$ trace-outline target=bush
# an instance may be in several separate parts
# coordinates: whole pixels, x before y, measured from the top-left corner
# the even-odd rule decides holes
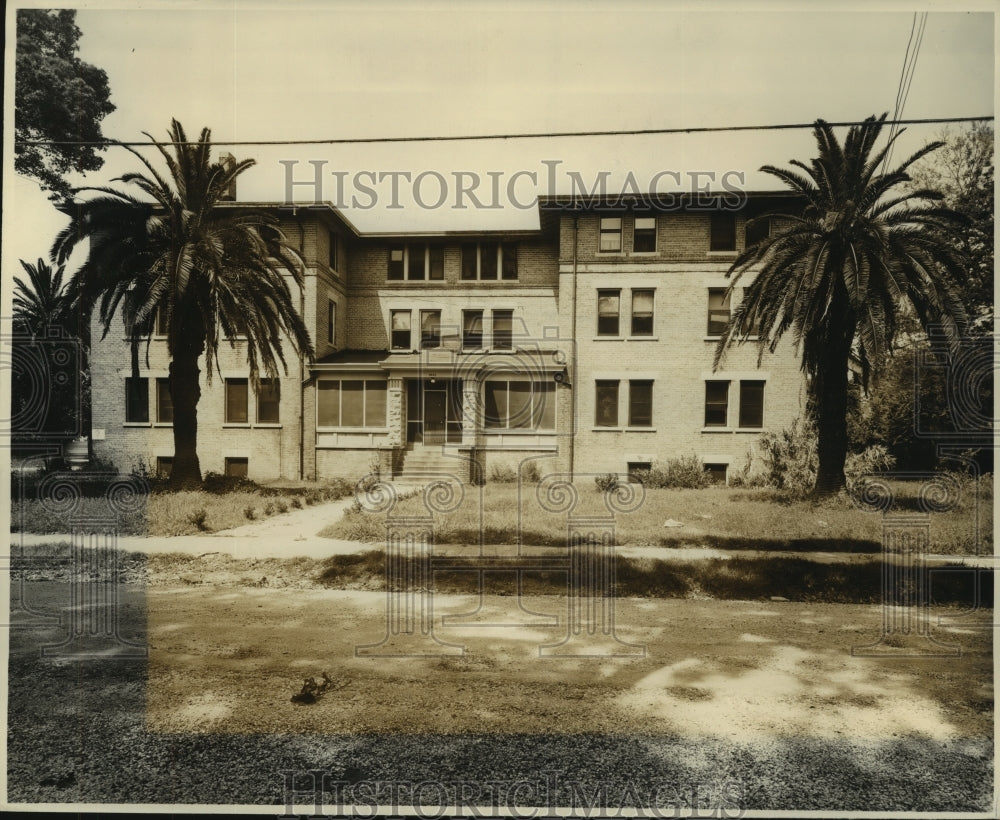
[[[528,483],[532,483],[536,484],[540,482],[541,478],[540,472],[537,463],[532,460],[523,466],[522,471],[523,480]]]
[[[710,474],[706,471],[702,462],[696,455],[667,460],[662,467],[657,466],[649,470],[634,471],[633,476],[648,488],[700,489],[709,486],[712,482]]]
[[[595,484],[598,490],[603,493],[615,490],[619,486],[620,480],[616,473],[608,473],[603,475],[595,477]]]
[[[267,502],[264,507],[264,512],[265,516],[270,516],[274,514],[275,510],[275,506],[273,502]]]
[[[188,521],[200,531],[206,531],[209,529],[207,523],[207,511],[202,507],[191,512],[188,516]]]
[[[275,506],[279,514],[285,514],[288,510],[288,503],[282,498],[280,498],[275,501]]]
[[[808,420],[796,419],[788,429],[777,432],[765,432],[758,441],[758,449],[763,470],[757,471],[763,486],[788,491],[796,495],[806,495],[815,485],[818,464],[816,431],[814,425]]]
[[[203,488],[207,493],[222,494],[238,491],[258,491],[262,489],[257,483],[250,479],[243,477],[227,476],[214,472],[209,472],[204,475],[203,482]]]
[[[255,507],[251,506],[247,506],[244,510],[244,514],[247,519],[252,521],[256,519],[256,511]]]
[[[517,472],[510,466],[503,464],[495,464],[490,467],[489,476],[489,481],[496,483],[514,483],[517,479]]]

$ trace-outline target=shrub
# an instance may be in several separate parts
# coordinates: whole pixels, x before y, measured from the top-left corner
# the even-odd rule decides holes
[[[509,466],[504,464],[495,464],[490,467],[489,476],[489,481],[496,483],[514,483],[517,479],[517,472]]]
[[[303,503],[301,498],[297,495],[291,497],[291,506],[296,509],[300,509],[303,508]]]
[[[256,509],[252,506],[247,506],[244,510],[244,514],[247,519],[253,521],[256,517]]]
[[[531,461],[524,465],[522,471],[523,481],[530,483],[539,483],[541,479],[540,471],[536,462]]]
[[[227,476],[214,472],[207,472],[203,480],[203,488],[207,493],[222,494],[238,491],[253,491],[262,489],[257,483],[250,479],[243,477]]]
[[[206,531],[209,529],[207,523],[207,511],[203,508],[199,508],[188,514],[188,521],[200,531]]]
[[[273,502],[267,502],[264,508],[264,512],[265,516],[270,516],[274,514],[275,510],[275,506]]]
[[[797,418],[788,429],[777,432],[765,432],[758,441],[758,450],[763,469],[758,473],[764,486],[787,491],[797,495],[803,495],[809,492],[815,484],[818,463],[816,430],[814,424]]]
[[[285,514],[288,510],[288,503],[283,498],[279,498],[275,503],[275,506],[279,514]]]
[[[695,489],[707,487],[711,484],[711,476],[705,469],[703,464],[697,456],[693,455],[667,460],[662,466],[657,466],[649,470],[640,470],[633,473],[636,479],[649,488],[672,488]]]
[[[617,488],[620,482],[619,477],[613,473],[609,473],[595,477],[595,484],[600,493],[612,491]]]

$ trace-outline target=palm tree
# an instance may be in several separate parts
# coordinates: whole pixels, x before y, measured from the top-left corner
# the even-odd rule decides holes
[[[63,206],[72,221],[56,238],[52,257],[64,262],[80,241],[90,239],[88,256],[70,284],[73,297],[88,317],[97,306],[106,337],[115,316],[120,313],[132,345],[134,371],[138,365],[137,346],[151,333],[158,311],[162,313],[170,356],[169,383],[174,410],[173,431],[175,449],[171,475],[171,486],[186,489],[200,485],[201,473],[197,450],[197,406],[201,395],[199,357],[205,355],[207,384],[218,367],[219,334],[232,340],[238,333],[245,336],[251,382],[258,386],[262,370],[270,379],[278,376],[278,364],[287,373],[281,337],[289,338],[297,354],[312,360],[313,348],[306,328],[294,305],[286,275],[303,287],[302,259],[288,244],[273,215],[217,207],[236,178],[255,163],[251,159],[230,163],[211,160],[211,132],[204,128],[196,142],[189,142],[181,125],[174,119],[167,144],[147,135],[161,155],[170,173],[164,178],[142,154],[128,148],[144,165],[146,173],[127,173],[117,180],[136,189],[139,195],[106,187],[77,189],[96,192],[96,197]]]
[[[64,281],[64,265],[54,269],[40,257],[35,265],[19,260],[22,267],[27,275],[27,282],[19,277],[14,277],[14,292],[12,302],[15,326],[18,332],[34,335],[43,332],[46,327],[57,327],[69,318],[67,307],[68,302],[67,285]]]
[[[717,346],[714,363],[717,368],[730,344],[757,334],[760,356],[767,350],[773,352],[784,333],[791,329],[807,380],[809,407],[817,426],[818,471],[814,493],[819,496],[835,493],[845,486],[844,465],[847,453],[848,367],[852,356],[860,365],[865,389],[871,369],[890,355],[899,319],[910,310],[926,331],[935,323],[953,344],[964,334],[968,320],[952,277],[962,266],[942,236],[961,222],[961,216],[938,204],[943,195],[930,189],[902,190],[896,188],[910,180],[907,167],[943,144],[939,142],[928,144],[891,171],[883,166],[899,131],[877,153],[873,153],[887,114],[850,128],[842,147],[828,123],[818,119],[813,127],[820,155],[807,164],[793,159],[791,163],[803,172],[766,165],[761,170],[778,178],[806,202],[803,212],[771,214],[771,234],[746,249],[730,267],[730,293],[744,273],[758,271]]]

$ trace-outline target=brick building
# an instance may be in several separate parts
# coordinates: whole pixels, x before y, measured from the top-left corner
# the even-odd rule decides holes
[[[222,207],[266,209],[278,215],[287,238],[306,261],[305,287],[293,288],[317,352],[314,363],[290,360],[287,374],[255,391],[248,378],[245,342],[236,337],[220,349],[220,371],[206,376],[199,408],[199,453],[203,470],[265,479],[363,477],[376,469],[395,476],[447,471],[468,478],[535,462],[540,473],[628,473],[680,455],[695,455],[721,480],[742,464],[762,430],[786,428],[804,409],[804,385],[795,353],[785,343],[758,363],[756,346],[733,347],[715,373],[712,368],[715,341],[729,317],[725,272],[744,244],[746,219],[771,208],[783,194],[749,194],[738,210],[714,207],[657,209],[639,201],[627,205],[548,198],[541,200],[537,230],[386,234],[362,234],[332,205],[228,204]],[[141,354],[137,379],[123,330],[95,343],[92,358],[94,451],[126,470],[139,465],[169,471],[173,448],[165,339],[155,333]]]

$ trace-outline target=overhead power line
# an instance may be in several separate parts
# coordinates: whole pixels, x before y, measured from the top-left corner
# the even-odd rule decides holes
[[[709,133],[809,129],[815,128],[815,122],[761,125],[698,127],[595,131],[577,131],[468,135],[432,136],[411,136],[298,140],[211,141],[213,146],[327,145],[373,144],[505,140],[592,137],[657,135],[685,133]],[[153,145],[153,141],[131,141],[125,142],[110,140],[96,141],[17,140],[17,144],[28,146],[41,145],[145,147]],[[890,125],[938,124],[994,121],[994,116],[903,119],[886,120]],[[840,121],[827,123],[833,127],[863,126],[864,121]],[[197,141],[176,142],[164,139],[160,144],[185,145],[198,145]]]

